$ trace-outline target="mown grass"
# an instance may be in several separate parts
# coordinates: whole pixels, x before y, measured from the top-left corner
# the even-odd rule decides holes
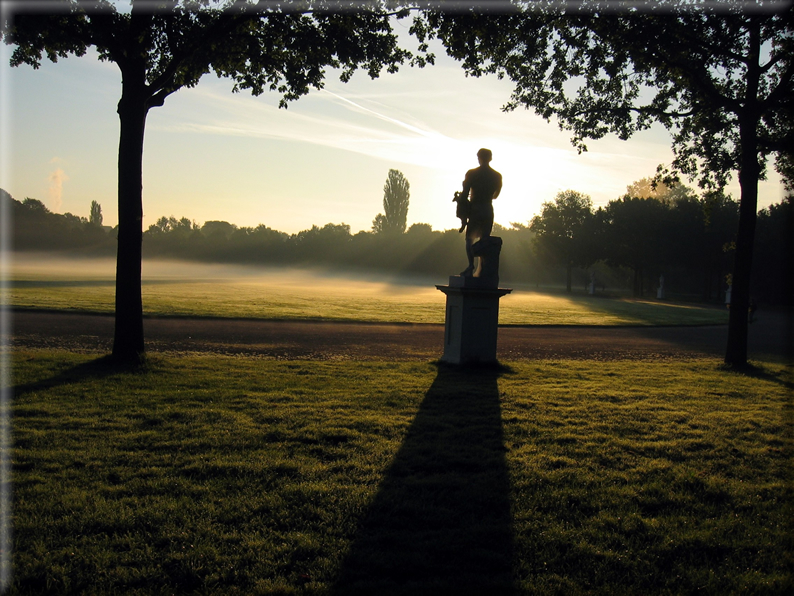
[[[720,370],[713,362],[515,362],[506,369],[464,373],[427,363],[281,362],[252,358],[209,356],[151,358],[145,371],[119,371],[92,356],[20,350],[12,354],[15,390],[13,399],[14,567],[12,593],[171,594],[787,594],[792,590],[791,375],[782,365],[766,364],[751,376]]]
[[[164,316],[204,316],[236,318],[338,320],[351,321],[443,324],[445,296],[430,283],[421,286],[363,279],[328,277],[311,272],[290,270],[281,271],[249,269],[226,272],[219,265],[205,271],[195,265],[183,264],[184,270],[173,264],[166,268],[148,265],[153,271],[145,277],[142,291],[145,314]],[[673,302],[579,295],[570,296],[517,289],[501,300],[500,321],[501,325],[703,325],[728,323],[725,310]],[[115,291],[111,271],[80,270],[79,264],[56,267],[33,266],[24,262],[14,266],[6,295],[6,304],[20,308],[52,309],[70,311],[113,312]]]

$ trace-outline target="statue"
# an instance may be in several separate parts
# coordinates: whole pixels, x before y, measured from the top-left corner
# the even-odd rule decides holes
[[[479,166],[466,172],[461,191],[455,193],[453,200],[457,204],[456,215],[461,221],[460,233],[466,231],[466,252],[469,266],[459,275],[449,277],[449,285],[435,286],[446,295],[444,354],[440,361],[453,364],[491,363],[496,362],[499,299],[513,290],[499,287],[499,260],[503,239],[491,235],[494,217],[492,202],[500,194],[503,176],[489,166],[493,155],[489,149],[480,149],[477,154]],[[474,262],[475,256],[477,260],[476,269]]]
[[[491,168],[492,152],[488,149],[482,148],[477,153],[479,167],[469,170],[465,175],[462,191],[456,192],[453,201],[457,203],[456,215],[460,218],[462,224],[459,232],[466,230],[466,251],[469,267],[460,274],[464,277],[477,277],[498,278],[498,260],[502,243],[501,239],[490,235],[493,225],[494,215],[492,201],[499,196],[502,186],[502,177],[500,173]],[[474,257],[478,257],[478,267],[474,268]]]

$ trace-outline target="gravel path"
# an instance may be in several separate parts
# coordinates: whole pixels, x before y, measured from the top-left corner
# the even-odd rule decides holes
[[[443,352],[443,325],[413,325],[177,318],[146,318],[144,322],[147,350],[153,352],[247,354],[274,359],[371,360],[410,360],[437,359]],[[503,360],[574,358],[599,360],[638,359],[682,359],[723,356],[727,338],[727,326],[679,327],[499,327],[498,357]],[[10,314],[12,347],[59,348],[83,352],[109,352],[112,346],[113,316],[39,311],[15,311]],[[783,359],[792,355],[792,320],[783,314],[762,313],[750,327],[749,357]]]

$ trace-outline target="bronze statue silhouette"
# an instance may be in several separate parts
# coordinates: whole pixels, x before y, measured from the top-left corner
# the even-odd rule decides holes
[[[474,275],[474,259],[475,255],[472,246],[477,242],[489,237],[492,230],[494,215],[492,201],[498,197],[502,187],[502,175],[490,167],[492,152],[488,149],[482,148],[477,153],[479,167],[469,170],[464,177],[462,192],[456,193],[453,201],[457,202],[457,216],[461,218],[462,225],[459,231],[466,229],[466,252],[468,260],[468,267],[460,275],[467,277]]]

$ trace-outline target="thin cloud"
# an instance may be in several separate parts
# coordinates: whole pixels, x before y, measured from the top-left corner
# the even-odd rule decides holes
[[[184,122],[167,126],[165,130],[295,141],[351,151],[386,160],[425,165],[439,147],[460,142],[427,127],[418,126],[365,106],[329,91],[310,98],[321,103],[312,111],[283,110],[254,99],[240,100],[239,96],[234,98],[209,90],[199,92],[204,100],[214,104],[213,114],[225,111],[226,118],[208,121],[188,116]],[[335,117],[333,110],[321,107],[329,101],[345,110]]]
[[[353,101],[333,92],[324,89],[321,91],[347,104],[364,113],[372,115],[381,120],[395,124],[398,126],[424,137],[439,136],[439,133],[425,129],[418,128],[395,118],[390,117],[365,107]]]

